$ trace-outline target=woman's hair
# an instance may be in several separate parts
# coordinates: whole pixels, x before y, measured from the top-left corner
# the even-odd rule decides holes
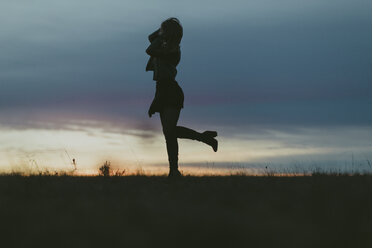
[[[163,30],[163,36],[166,40],[171,46],[176,46],[180,44],[183,34],[183,28],[180,22],[177,18],[173,17],[171,17],[162,22],[161,26]]]

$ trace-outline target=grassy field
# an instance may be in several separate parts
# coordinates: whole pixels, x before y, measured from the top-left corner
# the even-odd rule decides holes
[[[1,236],[0,247],[372,247],[372,176],[329,176],[323,175],[304,177],[259,177],[237,176],[215,177],[186,177],[176,182],[170,182],[164,177],[156,176],[96,177],[48,176],[0,176],[0,196]]]

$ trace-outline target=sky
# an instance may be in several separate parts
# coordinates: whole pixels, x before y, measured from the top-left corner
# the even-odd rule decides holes
[[[211,148],[195,141],[180,140],[180,166],[216,168],[222,167],[246,167],[253,168],[265,165],[295,166],[300,165],[347,167],[354,163],[354,159],[367,168],[366,160],[372,160],[372,41],[370,29],[372,22],[372,2],[367,0],[346,1],[308,0],[234,0],[230,1],[210,0],[197,1],[147,0],[76,0],[54,1],[47,0],[21,1],[1,0],[0,16],[0,171],[39,169],[71,169],[71,159],[75,158],[80,172],[96,171],[98,166],[108,159],[116,168],[167,169],[167,161],[165,144],[158,115],[148,119],[147,112],[156,88],[150,72],[144,72],[148,57],[145,50],[149,44],[147,36],[159,27],[161,22],[169,17],[179,17],[184,29],[177,79],[185,94],[185,105],[178,124],[201,131],[218,130],[219,150],[216,154]]]

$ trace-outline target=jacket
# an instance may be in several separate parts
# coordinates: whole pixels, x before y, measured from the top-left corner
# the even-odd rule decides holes
[[[151,104],[149,111],[152,113],[161,112],[164,107],[168,107],[183,108],[184,96],[182,89],[178,84],[178,83],[175,79],[177,72],[176,67],[180,61],[180,47],[178,46],[172,49],[166,46],[164,39],[159,34],[159,29],[148,36],[148,38],[151,43],[145,52],[150,56],[146,66],[146,71],[154,71],[153,80],[156,80],[156,89],[155,96]]]
[[[167,46],[166,42],[160,34],[159,36],[159,29],[154,32],[147,37],[151,43],[146,50],[146,52],[150,57],[147,63],[146,67],[146,71],[154,71],[153,80],[158,81],[174,81],[177,73],[176,67],[180,61],[181,54],[179,45],[175,47],[171,48]]]

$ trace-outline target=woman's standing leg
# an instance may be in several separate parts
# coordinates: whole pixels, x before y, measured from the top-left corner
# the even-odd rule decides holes
[[[160,117],[162,126],[163,133],[165,137],[167,151],[170,170],[170,175],[177,174],[179,174],[178,167],[178,146],[176,128],[177,130],[177,124],[179,117],[180,113],[180,109],[176,108],[169,107],[165,107],[160,113]]]

